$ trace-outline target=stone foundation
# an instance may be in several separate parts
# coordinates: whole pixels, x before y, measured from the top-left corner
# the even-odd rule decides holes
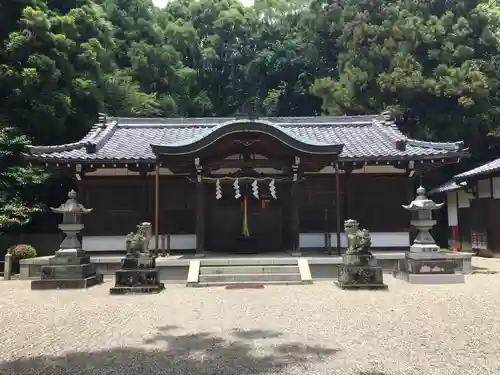
[[[387,285],[383,284],[383,268],[379,266],[375,257],[370,253],[366,253],[362,254],[346,254],[342,256],[343,264],[338,266],[338,278],[336,282],[336,285],[343,289],[387,289]]]
[[[87,288],[99,284],[103,282],[103,275],[97,274],[95,264],[90,263],[90,257],[84,255],[84,252],[77,252],[75,256],[57,255],[49,259],[49,265],[45,265],[41,266],[40,280],[33,280],[31,284],[31,289],[35,290],[44,289],[70,289]]]
[[[117,270],[115,274],[115,286],[110,289],[110,294],[148,293],[160,293],[164,288],[164,284],[159,281],[159,274],[156,265],[155,259],[148,256],[140,256],[138,257],[127,255],[122,261],[121,269]]]
[[[407,252],[405,259],[399,261],[398,266],[393,272],[393,276],[411,283],[420,284],[438,284],[463,283],[465,280],[463,273],[455,273],[456,264],[455,259],[452,258],[453,254],[441,252],[427,253],[417,253]]]

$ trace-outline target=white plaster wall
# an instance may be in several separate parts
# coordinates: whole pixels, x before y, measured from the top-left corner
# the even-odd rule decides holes
[[[458,204],[458,208],[469,208],[470,206],[470,200],[474,198],[472,194],[465,192],[467,191],[459,190],[458,193],[458,199],[459,197]]]
[[[447,205],[448,221],[448,226],[452,227],[458,225],[458,211],[457,192],[454,191],[452,192],[447,193],[446,200]]]
[[[84,236],[82,239],[82,246],[84,250],[95,252],[116,251],[118,250],[125,251],[125,235],[121,236]],[[409,236],[408,232],[371,232],[372,244],[373,247],[409,247]],[[179,234],[175,235],[171,235],[171,250],[188,250],[196,248],[196,234],[188,234],[182,235]],[[324,233],[300,233],[300,248],[324,248]],[[330,233],[332,247],[336,247],[337,240],[336,233]],[[341,235],[341,247],[347,247],[347,242],[344,232]],[[150,242],[149,249],[155,249],[155,238],[153,237]]]
[[[125,242],[126,234],[121,236],[84,236],[82,239],[82,246],[85,251],[112,251],[121,250],[125,251]],[[196,249],[196,234],[178,234],[176,235],[171,235],[170,238],[171,249],[175,250]],[[148,247],[151,249],[155,249],[155,238],[153,236]],[[161,238],[160,240],[159,247],[161,247]]]
[[[410,247],[409,238],[409,232],[370,232],[373,247]],[[300,236],[299,243],[301,248],[320,248],[324,247],[324,233],[301,233]],[[337,246],[337,237],[336,233],[330,233],[331,243],[332,248]],[[341,238],[341,247],[347,247],[347,241],[345,233],[341,233],[340,240]]]
[[[487,180],[480,180],[477,182],[478,196],[480,198],[490,198],[491,196],[491,186],[490,179],[485,179]]]
[[[500,177],[495,177],[492,179],[493,191],[493,198],[495,199],[499,199],[500,197]]]

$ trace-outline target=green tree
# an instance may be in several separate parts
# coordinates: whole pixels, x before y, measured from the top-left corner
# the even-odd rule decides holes
[[[36,204],[36,187],[45,182],[48,177],[46,173],[38,169],[29,166],[23,156],[28,140],[25,136],[20,135],[13,129],[0,124],[0,231],[3,231],[10,226],[24,224],[30,220],[33,214],[40,211],[41,207]]]
[[[475,2],[456,0],[445,3],[438,1],[363,1],[347,0],[330,8],[332,27],[338,33],[337,44],[339,49],[337,74],[318,78],[311,91],[323,99],[323,110],[328,113],[343,114],[372,113],[388,108],[397,117],[406,132],[417,137],[435,140],[452,140],[465,139],[476,150],[483,147],[485,137],[496,125],[498,117],[498,68],[499,42],[491,28],[492,24],[491,17]]]

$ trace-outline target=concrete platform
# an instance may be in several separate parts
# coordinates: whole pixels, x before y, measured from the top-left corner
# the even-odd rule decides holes
[[[289,265],[297,265],[298,259],[307,259],[309,265],[312,280],[336,280],[338,267],[342,262],[341,256],[333,255],[326,255],[321,251],[303,251],[301,256],[292,256],[286,252],[252,255],[229,255],[206,252],[203,257],[197,257],[193,254],[178,254],[157,258],[156,265],[159,270],[160,282],[185,284],[188,279],[189,265],[191,260],[200,260],[200,266],[218,265],[245,266],[269,265],[274,264],[282,266]],[[124,254],[108,255],[89,253],[91,262],[96,264],[97,272],[106,276],[114,276],[115,271],[119,269]],[[26,279],[39,278],[42,264],[48,266],[51,256],[20,260],[20,279]],[[380,266],[387,272],[391,272],[397,267],[398,261],[405,258],[405,251],[379,251],[373,250],[373,254],[377,259]],[[468,274],[472,273],[471,260],[473,253],[449,253],[455,262],[455,272],[459,273]]]
[[[449,284],[459,284],[465,282],[465,278],[464,274],[454,273],[456,274],[409,274],[402,272],[396,272],[396,270],[393,274],[394,277],[408,282],[414,284],[426,284],[430,285]]]

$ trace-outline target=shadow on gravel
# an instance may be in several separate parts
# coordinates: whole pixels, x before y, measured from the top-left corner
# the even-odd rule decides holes
[[[472,266],[472,274],[499,274],[500,272],[500,271],[491,270],[487,268],[483,267]]]
[[[94,352],[75,352],[56,357],[37,357],[0,363],[0,374],[5,375],[109,375],[150,375],[154,374],[191,375],[242,375],[246,374],[259,375],[287,372],[287,367],[304,366],[309,363],[320,362],[336,354],[340,350],[289,342],[284,344],[268,343],[262,340],[279,337],[282,333],[265,330],[231,330],[232,339],[223,338],[211,333],[200,333],[188,335],[177,335],[173,332],[177,327],[167,326],[160,328],[154,337],[146,339],[141,347],[126,347]],[[259,340],[261,352],[256,354],[255,340]],[[304,374],[308,372],[304,367]],[[156,348],[150,347],[153,343]]]

